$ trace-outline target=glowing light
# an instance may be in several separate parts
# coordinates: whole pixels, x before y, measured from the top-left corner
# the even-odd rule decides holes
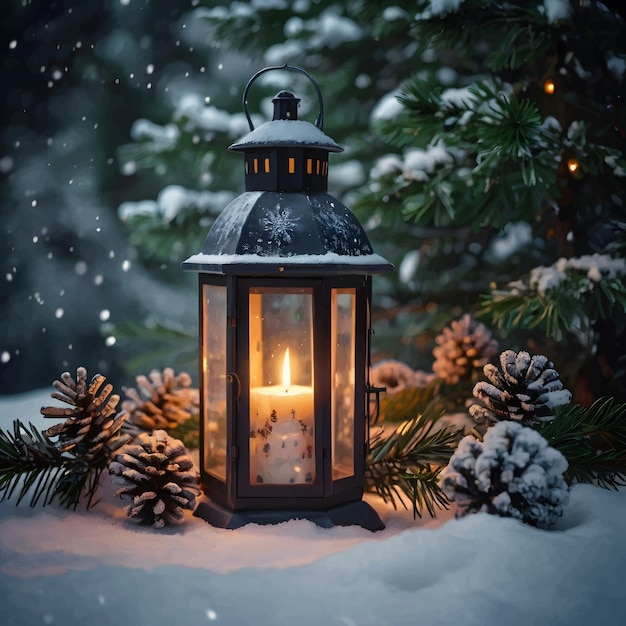
[[[580,165],[577,159],[573,158],[569,158],[567,162],[567,167],[570,173],[574,173],[578,170]]]
[[[554,94],[555,90],[555,84],[551,79],[547,79],[543,84],[543,88],[545,93],[550,95]]]
[[[286,392],[288,392],[291,385],[291,368],[290,363],[289,348],[286,348],[285,354],[283,362],[282,373],[282,385]]]

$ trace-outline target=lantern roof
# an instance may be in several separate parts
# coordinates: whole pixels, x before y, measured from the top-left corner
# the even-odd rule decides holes
[[[265,123],[255,129],[247,110],[247,100],[244,101],[244,109],[248,118],[251,131],[228,148],[234,151],[244,151],[256,148],[289,147],[297,147],[318,148],[331,152],[340,152],[344,149],[322,131],[323,120],[321,110],[315,125],[305,121],[298,120],[298,105],[301,100],[289,91],[281,91],[272,100],[274,107],[272,120]]]
[[[233,151],[243,151],[255,148],[288,147],[298,147],[319,148],[331,152],[342,152],[343,148],[316,126],[307,121],[294,119],[274,119],[274,120],[266,122],[244,136],[228,148]]]
[[[342,273],[371,274],[393,270],[393,265],[374,252],[365,231],[352,212],[334,197],[326,193],[291,193],[254,191],[243,193],[226,206],[214,223],[205,241],[202,252],[187,259],[182,265],[183,269],[212,273],[235,274],[269,274],[278,273],[315,274]]]
[[[249,82],[244,92],[244,109],[251,131],[231,146],[231,150],[244,152],[246,191],[227,205],[215,221],[207,236],[201,253],[187,259],[182,265],[183,269],[202,272],[226,274],[246,274],[303,273],[316,275],[334,273],[370,274],[393,270],[393,265],[374,253],[364,229],[351,211],[327,192],[328,153],[342,151],[341,147],[323,132],[323,104],[318,84],[303,70],[289,66],[262,69]],[[260,75],[269,70],[285,68],[302,72],[310,78],[318,92],[319,112],[315,125],[297,119],[298,99],[289,91],[281,91],[274,97],[274,118],[255,129],[248,111],[247,94],[251,84]]]

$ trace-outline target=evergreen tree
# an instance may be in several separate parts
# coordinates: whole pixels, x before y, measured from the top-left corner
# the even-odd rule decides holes
[[[6,0],[0,4],[0,30],[4,44],[0,62],[3,84],[2,115],[0,119],[0,236],[2,251],[0,266],[0,307],[4,316],[0,336],[0,393],[13,393],[48,385],[57,372],[83,364],[91,371],[101,371],[111,379],[125,380],[123,354],[113,342],[110,324],[128,320],[145,323],[151,315],[179,320],[189,308],[176,306],[178,292],[137,261],[137,254],[117,216],[117,206],[123,201],[147,194],[143,181],[121,174],[115,158],[116,147],[127,140],[131,123],[140,115],[164,118],[168,114],[166,95],[172,76],[183,75],[195,53],[179,43],[183,3],[149,3],[69,0],[65,2]]]
[[[518,340],[546,343],[548,337],[558,343],[563,356],[579,357],[577,365],[585,373],[575,386],[582,402],[600,394],[624,394],[625,266],[623,242],[625,188],[623,105],[620,99],[625,79],[624,22],[618,8],[597,2],[496,3],[467,1],[460,3],[421,3],[422,12],[415,17],[413,34],[425,49],[436,50],[436,61],[409,81],[401,91],[402,112],[377,124],[381,131],[402,153],[379,163],[374,172],[377,186],[363,198],[366,205],[381,202],[416,225],[433,229],[435,235],[455,228],[452,239],[422,240],[425,261],[413,276],[417,284],[441,267],[441,248],[466,255],[471,261],[451,270],[447,282],[470,298],[475,285],[483,295],[479,312],[506,331],[521,329]],[[537,327],[542,333],[527,333]]]
[[[624,284],[625,117],[622,96],[626,63],[623,9],[615,2],[553,0],[503,3],[478,0],[399,2],[387,8],[371,0],[347,3],[300,1],[200,4],[187,18],[194,47],[219,47],[221,68],[213,81],[177,93],[167,124],[135,123],[134,142],[119,152],[131,172],[148,166],[162,190],[150,202],[121,205],[120,211],[145,255],[173,264],[196,250],[229,194],[240,193],[243,177],[238,159],[227,155],[225,147],[246,130],[239,101],[246,78],[263,65],[298,64],[317,77],[325,99],[325,131],[347,150],[330,164],[330,191],[355,210],[367,228],[376,250],[398,265],[394,276],[377,278],[375,288],[377,347],[380,353],[430,370],[435,335],[451,320],[469,311],[480,315],[483,322],[502,328],[510,348],[560,355],[559,369],[580,402],[606,393],[623,397],[626,288]],[[315,117],[316,100],[297,76],[268,73],[250,93],[250,109],[259,121],[268,118],[268,99],[287,85],[302,99],[300,118]]]

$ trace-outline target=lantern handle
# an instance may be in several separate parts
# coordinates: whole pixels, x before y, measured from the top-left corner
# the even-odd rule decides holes
[[[248,92],[253,82],[260,76],[268,71],[277,70],[290,70],[299,72],[305,75],[314,86],[318,96],[319,110],[315,125],[318,129],[323,130],[323,102],[320,88],[317,82],[308,72],[301,68],[296,66],[292,66],[285,64],[278,66],[273,66],[267,67],[259,71],[250,78],[244,90],[243,97],[243,107],[249,126],[251,132],[255,129],[248,109]]]

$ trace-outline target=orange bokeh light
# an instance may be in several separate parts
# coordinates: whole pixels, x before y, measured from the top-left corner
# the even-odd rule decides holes
[[[555,82],[550,79],[549,79],[544,82],[543,86],[544,92],[550,95],[554,94],[555,90]]]
[[[579,163],[577,159],[573,158],[569,158],[567,162],[567,166],[569,171],[572,173],[576,172],[579,168]]]

